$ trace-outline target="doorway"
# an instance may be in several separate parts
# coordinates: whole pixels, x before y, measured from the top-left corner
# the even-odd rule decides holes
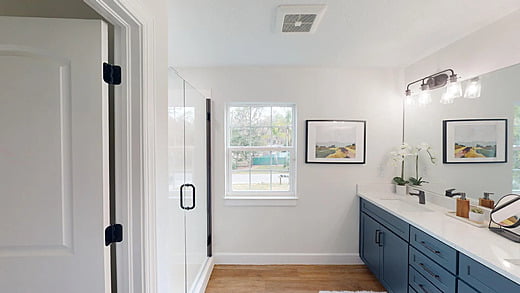
[[[0,9],[0,15],[79,18],[92,18],[99,19],[101,14],[107,23],[113,24],[114,55],[109,56],[123,68],[123,84],[114,90],[113,102],[117,110],[112,117],[114,133],[112,140],[115,149],[113,159],[118,171],[112,175],[118,203],[114,219],[125,227],[123,234],[124,242],[116,246],[117,254],[117,279],[120,292],[153,292],[155,286],[153,269],[154,265],[154,250],[147,247],[154,247],[155,223],[149,220],[154,209],[154,200],[148,201],[154,193],[154,126],[154,105],[155,94],[161,95],[160,78],[154,78],[155,62],[153,55],[161,51],[150,46],[154,43],[155,32],[149,10],[135,5],[134,1],[126,1],[122,4],[114,1],[94,0],[85,0],[88,5],[79,0],[69,1],[48,0],[42,1],[12,0],[2,2]],[[81,16],[86,10],[89,16]],[[105,290],[110,293],[110,285]],[[27,9],[24,13],[19,7]]]

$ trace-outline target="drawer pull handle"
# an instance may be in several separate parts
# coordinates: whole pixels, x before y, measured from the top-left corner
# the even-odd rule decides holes
[[[424,293],[429,293],[429,292],[423,284],[418,284],[418,285]]]
[[[375,233],[375,243],[378,244],[380,243],[380,230],[376,230]]]
[[[419,263],[419,266],[426,272],[433,277],[438,280],[440,280],[440,276],[432,272],[425,264],[421,263]]]
[[[420,244],[426,248],[427,249],[436,254],[440,254],[441,252],[433,248],[428,245],[427,244],[425,241],[420,241]]]

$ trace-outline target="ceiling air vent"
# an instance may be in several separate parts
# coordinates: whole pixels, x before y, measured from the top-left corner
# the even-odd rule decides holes
[[[276,30],[283,33],[314,33],[326,9],[326,5],[282,5],[278,7]]]

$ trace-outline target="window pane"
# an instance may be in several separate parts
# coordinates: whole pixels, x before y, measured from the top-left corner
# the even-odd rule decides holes
[[[290,153],[286,151],[283,151],[279,152],[272,152],[271,159],[271,164],[270,169],[276,171],[289,171],[290,161]]]
[[[241,191],[250,190],[250,183],[249,185],[250,175],[249,170],[247,171],[243,171],[233,172],[231,176],[232,176],[231,181],[232,179],[232,190],[235,191]]]
[[[290,187],[290,176],[289,172],[272,171],[272,190],[277,191],[289,191]]]
[[[513,129],[514,138],[513,145],[520,145],[520,126],[514,126]]]
[[[256,128],[251,128],[251,145],[254,146],[269,146],[271,141],[271,128],[267,127],[260,127]]]
[[[514,107],[514,112],[515,116],[514,117],[513,124],[516,126],[520,126],[520,106],[516,105]]]
[[[251,125],[254,126],[270,126],[271,124],[271,107],[252,107],[251,110]]]
[[[264,170],[262,171],[252,171],[251,174],[251,190],[260,191],[267,191],[271,190],[271,171],[269,170]]]
[[[251,167],[251,154],[250,152],[240,151],[232,151],[232,158],[231,162],[232,166],[231,166],[233,171],[248,171]]]
[[[275,126],[291,126],[292,124],[292,112],[293,108],[291,107],[273,107],[272,109],[273,121],[272,125]]]
[[[292,146],[292,128],[290,127],[273,127],[272,130],[272,145],[275,146]]]
[[[230,135],[231,136],[230,143],[231,146],[249,146],[250,140],[250,128],[231,128]]]
[[[271,161],[271,156],[269,151],[264,151],[266,152],[252,152],[251,154],[252,160],[252,164],[251,169],[256,170],[268,170],[270,169]]]
[[[513,180],[512,189],[515,190],[520,190],[520,170],[513,170]]]
[[[250,124],[250,107],[230,107],[229,112],[230,117],[229,122],[230,120],[230,126],[249,126]]]

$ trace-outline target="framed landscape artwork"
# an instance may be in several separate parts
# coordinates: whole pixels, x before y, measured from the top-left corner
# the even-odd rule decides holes
[[[447,164],[474,163],[503,163],[507,162],[507,119],[469,119],[465,120],[443,120],[443,162]]]
[[[365,164],[366,121],[354,120],[306,120],[306,163],[354,164]]]

